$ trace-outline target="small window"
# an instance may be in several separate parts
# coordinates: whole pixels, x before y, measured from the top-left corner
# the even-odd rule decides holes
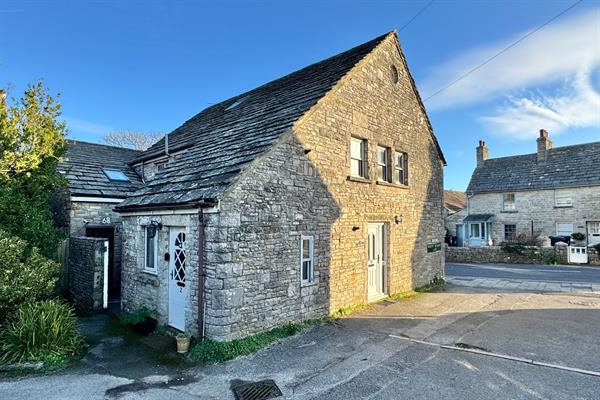
[[[314,240],[313,236],[301,236],[301,279],[303,284],[313,283],[314,278]]]
[[[148,226],[145,229],[145,261],[144,268],[146,271],[156,273],[157,271],[158,247],[158,230],[154,229],[154,237],[149,232]]]
[[[556,226],[556,230],[557,236],[571,236],[573,232],[573,224],[563,223],[557,223]]]
[[[354,177],[367,178],[367,159],[366,154],[367,142],[366,140],[352,137],[350,143],[350,157],[351,161],[350,170],[350,175]]]
[[[377,177],[378,181],[383,181],[390,182],[389,165],[389,156],[390,152],[389,148],[378,146],[377,149]]]
[[[241,98],[235,101],[225,108],[226,111],[233,109],[239,106],[244,100],[245,99]]]
[[[503,210],[506,211],[512,211],[516,210],[515,198],[515,194],[513,193],[506,193],[504,194],[503,195]]]
[[[121,170],[105,169],[103,170],[105,174],[110,180],[119,181],[129,181],[129,179]]]
[[[504,227],[504,237],[505,241],[512,242],[516,240],[516,225],[514,224],[505,224]]]
[[[157,172],[160,172],[165,170],[167,166],[167,162],[161,162],[156,164],[156,168]]]
[[[572,200],[572,195],[571,191],[563,190],[556,190],[555,193],[555,206],[558,207],[570,207],[573,205]]]
[[[393,84],[397,84],[399,80],[399,74],[397,69],[393,64],[390,69],[391,79]]]
[[[394,163],[394,179],[395,183],[403,185],[408,185],[408,165],[407,163],[408,159],[406,153],[400,152],[395,152]]]
[[[480,230],[480,224],[478,223],[474,224],[471,224],[470,227],[470,237],[473,238],[479,238],[481,237]]]

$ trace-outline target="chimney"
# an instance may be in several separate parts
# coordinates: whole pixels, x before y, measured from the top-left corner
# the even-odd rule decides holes
[[[537,162],[543,162],[547,160],[548,150],[552,149],[552,142],[549,138],[548,132],[544,129],[540,129],[540,134],[537,140]]]
[[[485,141],[481,140],[480,139],[479,144],[479,145],[476,149],[477,162],[477,166],[479,166],[483,165],[485,160],[489,159],[489,150],[487,146]]]

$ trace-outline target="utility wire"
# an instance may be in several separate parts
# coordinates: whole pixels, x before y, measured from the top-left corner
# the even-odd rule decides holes
[[[407,27],[421,14],[436,0],[431,0],[423,7],[406,23],[400,28],[398,32],[401,32]]]
[[[578,0],[570,6],[548,20],[542,24],[532,31],[526,34],[497,53],[480,64],[471,69],[448,84],[435,92],[423,100],[427,101],[433,97],[449,88],[469,75],[486,65],[490,62],[529,37],[557,19],[581,3],[584,0]]]

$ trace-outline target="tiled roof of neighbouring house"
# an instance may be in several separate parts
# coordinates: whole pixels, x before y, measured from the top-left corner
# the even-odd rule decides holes
[[[484,160],[483,164],[475,169],[466,193],[498,192],[563,188],[600,185],[600,142],[584,144],[560,147],[549,150],[546,162],[538,162],[536,154],[530,154]]]
[[[444,190],[444,206],[450,213],[454,213],[459,211],[466,207],[467,200],[466,193],[462,192],[450,190]]]
[[[186,148],[166,168],[144,187],[125,200],[116,208],[149,207],[161,205],[186,205],[202,200],[215,200],[245,167],[268,148],[320,99],[347,73],[387,37],[396,33],[389,33],[335,56],[307,67],[245,93],[205,109],[169,134],[168,141],[170,152]],[[152,159],[164,154],[164,138],[138,157],[137,161]]]
[[[142,180],[128,163],[140,154],[141,151],[99,144],[70,140],[67,140],[67,151],[63,161],[59,163],[58,169],[69,180],[69,191],[71,195],[116,198],[124,198],[142,186]],[[122,172],[127,180],[118,175],[118,171]],[[114,177],[122,179],[109,179],[109,175]]]

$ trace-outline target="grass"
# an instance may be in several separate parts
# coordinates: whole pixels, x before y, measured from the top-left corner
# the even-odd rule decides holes
[[[240,339],[222,342],[207,339],[194,345],[188,355],[189,360],[206,364],[220,363],[231,360],[238,357],[251,354],[261,349],[274,342],[296,334],[309,327],[325,323],[329,323],[333,320],[330,318],[321,318],[323,319],[310,320],[300,323],[289,323],[271,330],[253,335]]]

